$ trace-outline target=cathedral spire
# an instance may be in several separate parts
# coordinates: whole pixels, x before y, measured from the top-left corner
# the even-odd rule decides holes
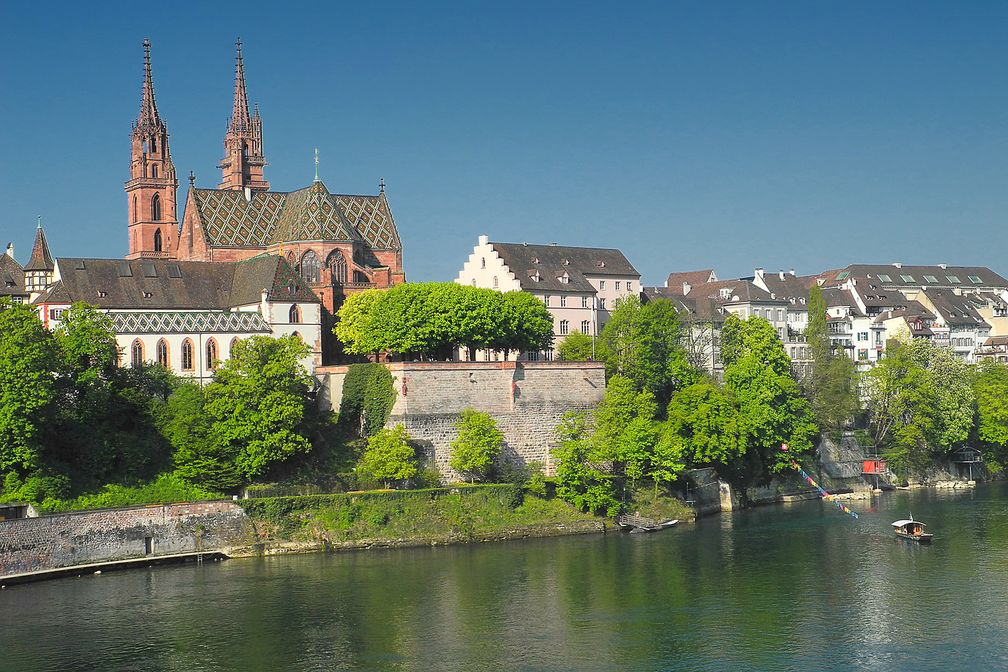
[[[143,42],[144,54],[144,76],[140,109],[136,125],[145,130],[152,130],[158,128],[161,124],[156,105],[151,71],[150,48],[150,40],[145,38]]]
[[[241,51],[241,42],[240,37],[236,40],[236,63],[235,86],[233,109],[231,121],[231,129],[236,130],[243,130],[248,129],[251,123],[248,101],[246,90],[244,72],[243,61]]]
[[[219,189],[236,189],[269,190],[269,184],[264,178],[264,168],[267,163],[263,153],[262,130],[262,121],[257,104],[255,108],[255,114],[250,117],[240,37],[236,42],[236,56],[234,98],[231,118],[224,139],[225,155],[219,164],[222,171],[222,179]]]

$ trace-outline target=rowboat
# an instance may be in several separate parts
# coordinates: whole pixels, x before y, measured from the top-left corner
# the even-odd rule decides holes
[[[653,532],[675,526],[679,521],[678,519],[668,520],[663,522],[659,522],[639,515],[638,513],[633,515],[622,515],[617,518],[617,523],[623,531],[634,533],[642,533]]]
[[[922,522],[913,520],[912,514],[909,519],[897,520],[892,523],[896,536],[899,538],[920,543],[930,543],[934,535],[925,531],[926,525]]]

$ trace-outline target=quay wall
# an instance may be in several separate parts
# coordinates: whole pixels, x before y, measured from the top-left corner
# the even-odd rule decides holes
[[[403,362],[387,363],[397,395],[386,426],[403,425],[421,448],[428,463],[447,477],[457,477],[449,467],[451,442],[459,435],[455,425],[462,411],[469,408],[488,413],[495,419],[506,441],[499,460],[522,466],[535,461],[543,464],[547,474],[554,473],[550,450],[554,443],[553,430],[567,411],[592,411],[602,399],[605,391],[604,364],[597,362],[508,362]],[[323,383],[321,399],[337,411],[347,367],[323,367],[316,371]]]
[[[0,576],[86,564],[181,553],[220,550],[230,546],[248,543],[248,520],[241,508],[231,501],[200,502],[84,511],[0,521]]]

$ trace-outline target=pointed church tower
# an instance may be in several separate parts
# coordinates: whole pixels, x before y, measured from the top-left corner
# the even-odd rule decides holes
[[[42,292],[53,283],[53,279],[55,266],[41,222],[41,217],[39,217],[36,235],[30,259],[24,269],[25,289],[34,296]]]
[[[219,165],[222,171],[222,181],[217,188],[236,190],[247,189],[267,191],[270,184],[264,180],[264,168],[267,163],[264,157],[262,143],[262,122],[257,105],[253,114],[250,118],[245,82],[240,38],[236,43],[237,52],[236,65],[235,89],[232,116],[224,139],[225,155]]]
[[[177,210],[177,193],[178,183],[170,154],[167,130],[157,111],[152,80],[150,58],[150,40],[143,41],[144,53],[144,78],[139,116],[133,126],[130,171],[130,180],[124,185],[127,195],[129,218],[129,258],[150,257],[173,257],[178,229]]]

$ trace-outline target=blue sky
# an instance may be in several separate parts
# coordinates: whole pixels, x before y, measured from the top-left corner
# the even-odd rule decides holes
[[[24,262],[39,214],[56,255],[122,256],[126,248],[126,198],[130,125],[139,110],[143,37],[150,37],[159,112],[168,124],[182,203],[190,169],[201,186],[215,186],[232,96],[235,36],[242,36],[249,96],[262,107],[268,179],[276,191],[304,187],[313,178],[313,147],[320,149],[322,179],[333,192],[374,193],[383,175],[404,246],[408,279],[452,279],[481,232],[496,240],[620,247],[651,284],[661,284],[668,271],[712,267],[723,277],[751,274],[754,266],[813,272],[857,262],[981,264],[1008,273],[1008,77],[1008,3],[849,2],[697,3],[386,3],[355,4],[162,3],[164,11],[133,3],[3,3],[0,22],[0,246],[12,239]]]

